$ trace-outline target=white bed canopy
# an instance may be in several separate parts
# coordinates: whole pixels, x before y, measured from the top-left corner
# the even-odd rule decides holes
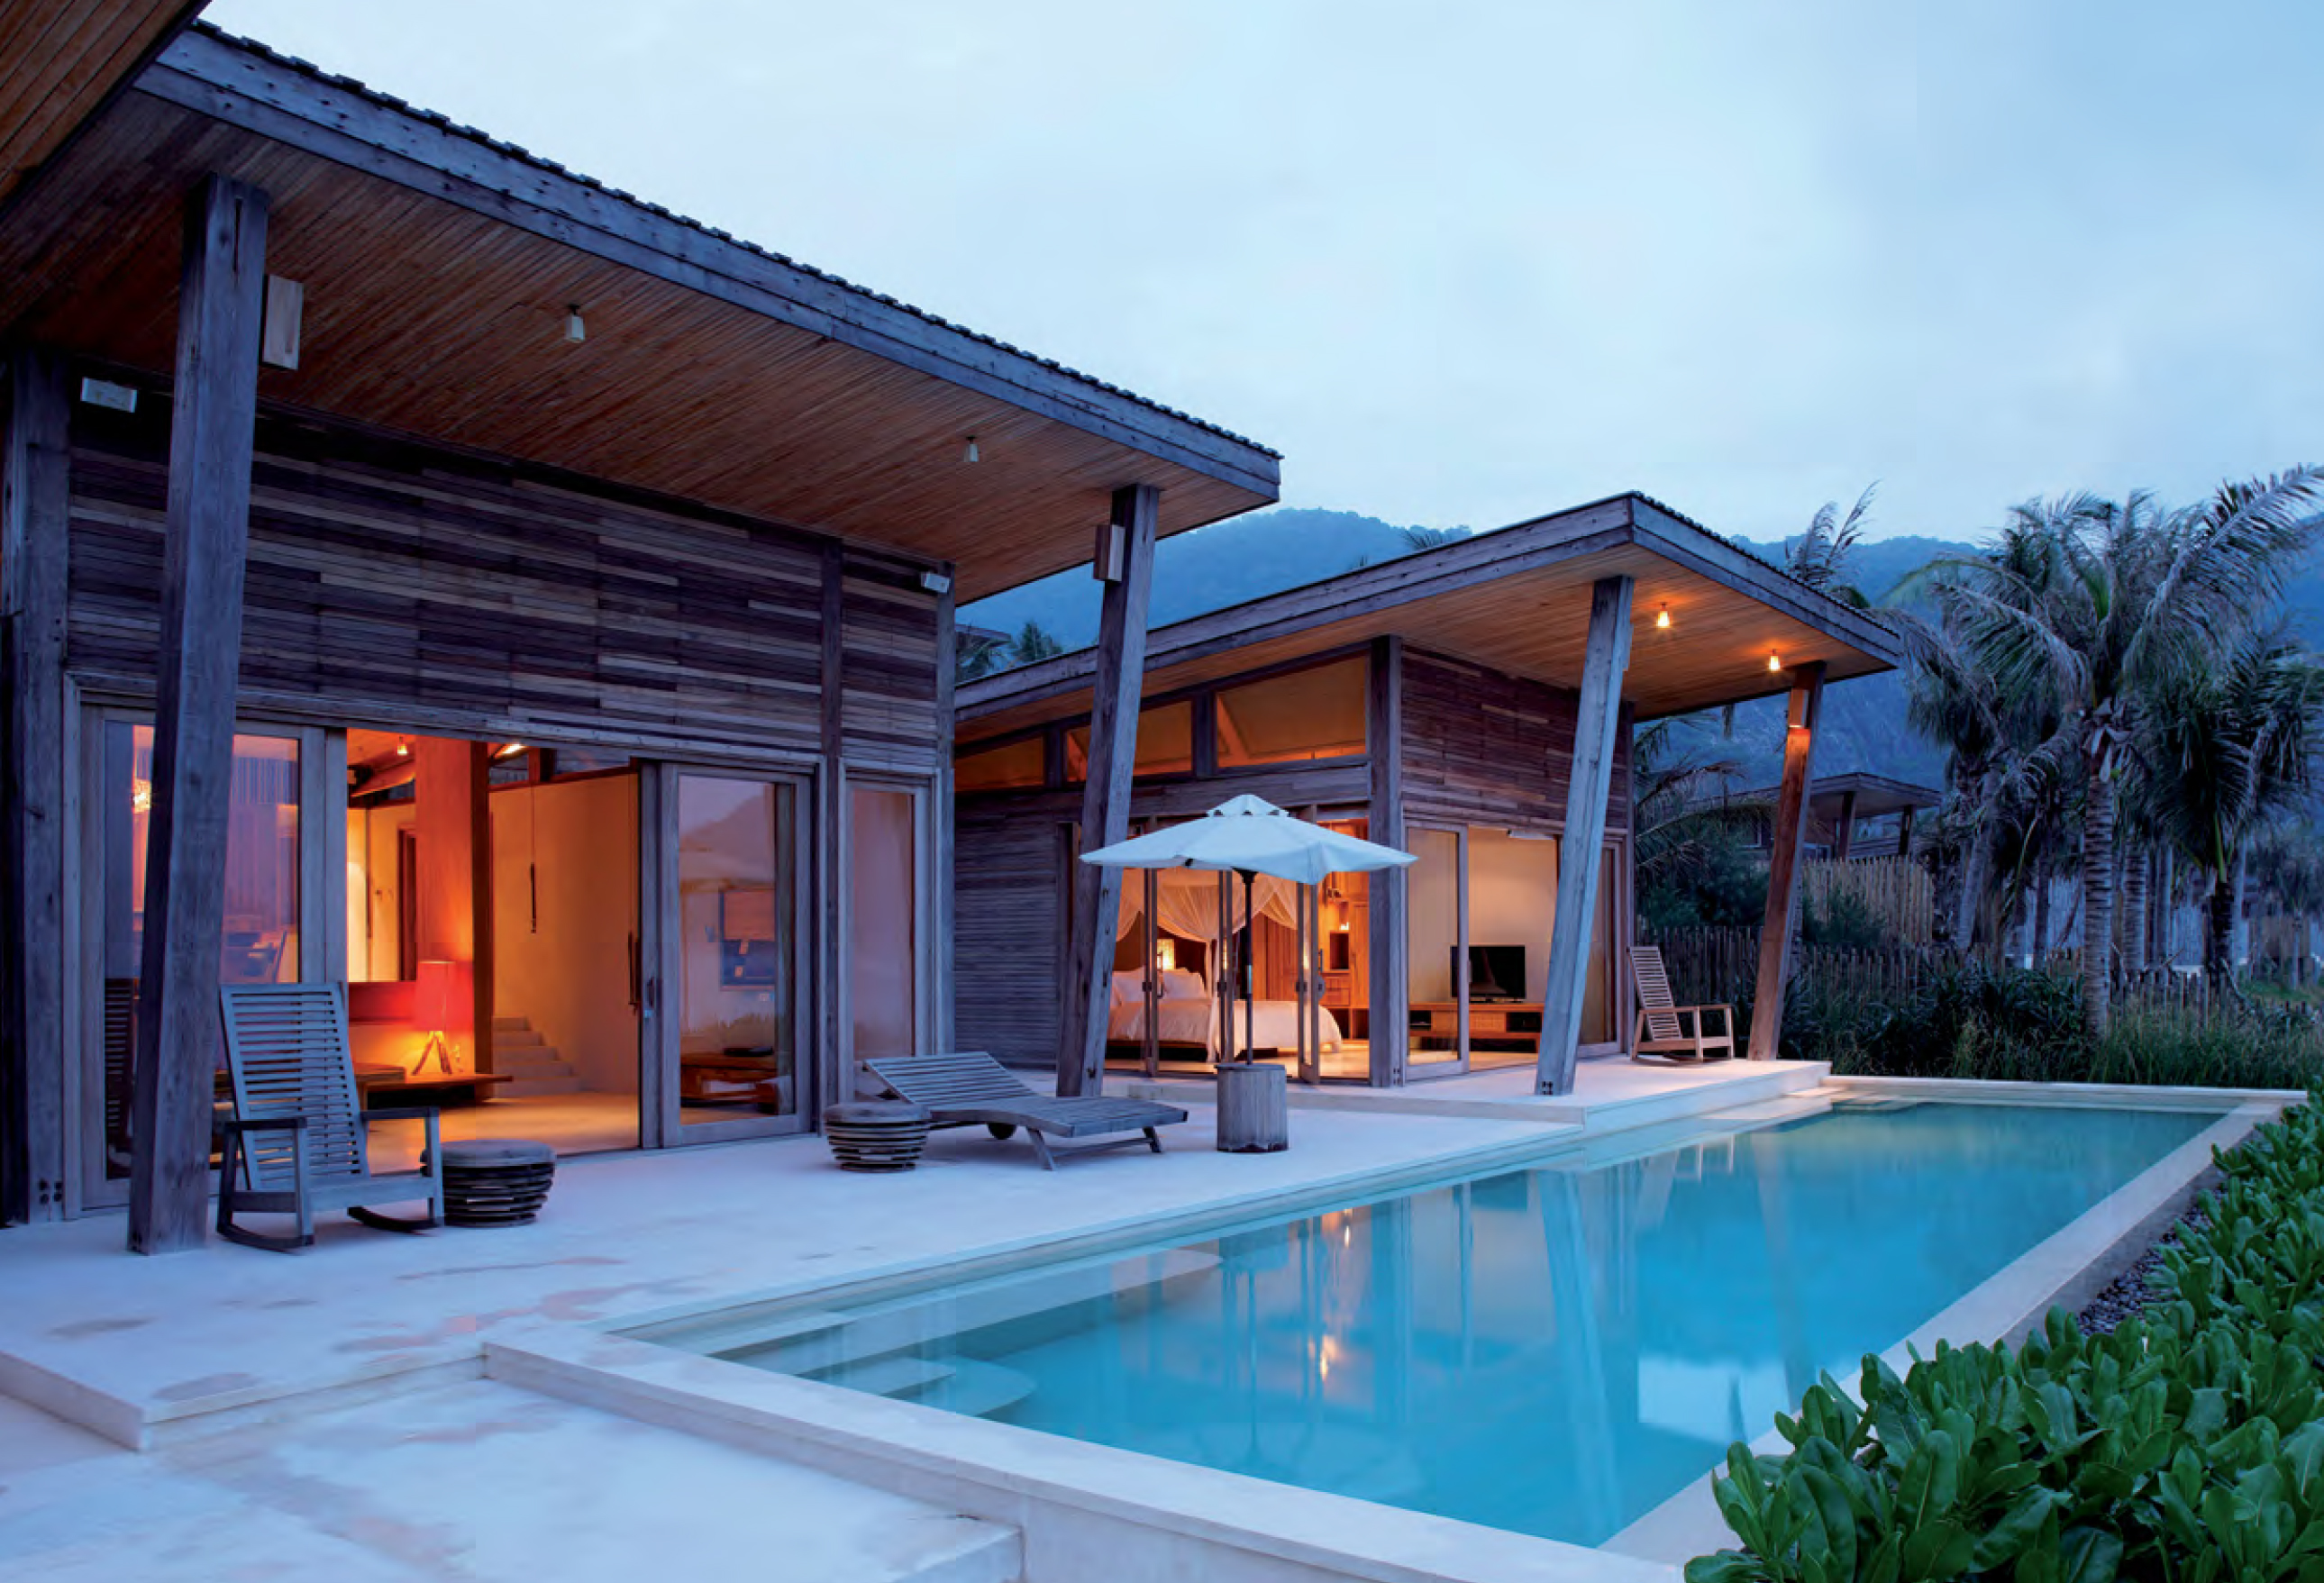
[[[1370,872],[1410,865],[1415,856],[1301,819],[1260,798],[1246,795],[1233,797],[1201,817],[1084,853],[1081,861],[1098,866],[1157,871],[1156,923],[1176,935],[1214,942],[1231,941],[1254,913],[1292,926],[1298,934],[1299,1059],[1303,1073],[1316,1070],[1322,976],[1313,969],[1320,930],[1315,889],[1333,872]],[[1255,986],[1246,984],[1242,1061],[1251,1057]],[[1220,974],[1219,984],[1228,1048],[1231,1044],[1231,980]],[[1143,910],[1125,895],[1115,933],[1118,941]],[[1238,965],[1237,978],[1249,979],[1247,960]],[[1229,877],[1242,880],[1239,897]]]

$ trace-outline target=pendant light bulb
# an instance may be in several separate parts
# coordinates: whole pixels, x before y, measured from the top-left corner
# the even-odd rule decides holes
[[[1658,630],[1668,630],[1673,625],[1666,603],[1660,607],[1655,623]]]
[[[976,437],[973,436],[968,436],[961,459],[964,465],[973,465],[981,462],[981,454]]]
[[[1780,672],[1783,668],[1778,655],[1771,652],[1768,658],[1768,670],[1772,673]]]

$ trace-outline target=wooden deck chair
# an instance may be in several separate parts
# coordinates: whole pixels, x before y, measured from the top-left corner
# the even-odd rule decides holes
[[[1665,968],[1658,946],[1639,945],[1628,948],[1640,1007],[1633,1039],[1633,1060],[1687,1062],[1731,1058],[1734,1054],[1734,1014],[1731,1005],[1721,1004],[1680,1007],[1674,1006]],[[1723,1028],[1715,1034],[1708,1030],[1706,1017],[1713,1011],[1720,1015]]]
[[[364,1225],[394,1231],[418,1231],[441,1225],[444,1210],[438,1116],[435,1107],[364,1110],[352,1063],[344,985],[292,983],[229,986],[220,991],[235,1117],[226,1123],[216,1226],[222,1238],[284,1253],[313,1244],[316,1214],[339,1209]],[[372,1119],[424,1119],[427,1149],[419,1171],[374,1174],[368,1165],[366,1127]],[[270,1237],[238,1226],[238,1213],[289,1213],[297,1217],[295,1237]],[[402,1219],[376,1213],[369,1204],[426,1201],[424,1218]]]
[[[1186,1121],[1185,1109],[1159,1103],[1098,1096],[1058,1097],[1042,1095],[985,1053],[973,1053],[875,1060],[864,1065],[900,1098],[928,1110],[939,1127],[984,1123],[994,1137],[1004,1140],[1024,1127],[1042,1167],[1055,1170],[1055,1159],[1045,1134],[1068,1138],[1138,1132],[1154,1154],[1163,1152],[1157,1127]],[[1070,1151],[1076,1155],[1139,1142],[1135,1137]]]

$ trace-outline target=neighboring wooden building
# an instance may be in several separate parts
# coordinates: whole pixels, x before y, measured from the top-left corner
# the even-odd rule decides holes
[[[1910,855],[1918,814],[1939,807],[1944,798],[1941,790],[1863,770],[1818,776],[1809,805],[1805,838],[1817,855],[1844,861]],[[1732,801],[1773,806],[1781,787],[1769,787],[1734,795]],[[1757,825],[1757,844],[1764,848],[1774,837],[1771,819]]]
[[[1629,1028],[1622,943],[1633,937],[1628,740],[1636,722],[1788,692],[1794,727],[1777,821],[1794,849],[1770,901],[1785,940],[1821,684],[1894,667],[1898,643],[1877,621],[1803,585],[1654,502],[1633,493],[1163,628],[1148,636],[1127,799],[1127,820],[1145,825],[1192,816],[1244,791],[1419,855],[1402,875],[1345,878],[1325,895],[1323,999],[1337,1036],[1305,1076],[1392,1084],[1511,1061],[1537,1065],[1545,1090],[1569,1088],[1576,1055],[1618,1052]],[[1093,780],[1085,764],[1093,690],[1119,664],[1099,648],[966,685],[958,695],[956,976],[960,1044],[1076,1078],[1104,1061],[1153,1070],[1211,1058],[1203,997],[1216,992],[1215,893],[1184,876],[1128,879],[1126,900],[1091,906],[1087,866],[1075,863]],[[1299,966],[1263,902],[1253,939],[1261,1002],[1293,999]]]
[[[0,1057],[0,1215],[45,1219],[128,1202],[134,1246],[182,1247],[203,1234],[220,980],[350,980],[363,1080],[382,1091],[497,1091],[475,1125],[597,1146],[656,1146],[809,1128],[860,1056],[952,1045],[950,805],[954,603],[1082,562],[1111,515],[1109,554],[1149,566],[1152,539],[1273,501],[1275,454],[1211,426],[691,222],[353,83],[198,26],[166,42],[184,8],[94,5],[114,78],[78,86],[66,132],[0,118],[0,330],[8,357],[5,473],[6,1020]],[[0,41],[53,9],[0,0]],[[1116,600],[1116,630],[1142,630],[1144,608]]]

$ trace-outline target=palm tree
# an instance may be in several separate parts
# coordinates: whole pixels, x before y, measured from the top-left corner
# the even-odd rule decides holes
[[[1869,524],[1869,514],[1877,487],[1877,483],[1867,486],[1843,519],[1837,502],[1828,502],[1816,511],[1806,532],[1785,547],[1786,570],[1798,581],[1858,608],[1868,608],[1870,602],[1847,577],[1847,564],[1858,541]]]
[[[1041,626],[1036,620],[1028,619],[1010,644],[1010,665],[1015,666],[1028,665],[1064,653],[1064,644]]]
[[[1721,834],[1744,830],[1766,819],[1768,805],[1766,800],[1727,796],[1726,791],[1743,775],[1740,764],[1731,759],[1701,760],[1687,753],[1677,741],[1680,729],[1705,727],[1706,716],[1681,716],[1661,719],[1637,731],[1631,748],[1634,869],[1638,889],[1700,876]]]
[[[2310,939],[2316,919],[2324,914],[2324,842],[2314,824],[2279,821],[2255,836],[2250,851],[2253,873],[2261,877],[2260,890],[2280,913],[2293,919],[2297,926],[2290,964],[2292,986],[2296,989],[2305,988],[2310,957]]]
[[[2235,639],[2254,610],[2271,608],[2281,596],[2284,564],[2316,537],[2313,506],[2321,474],[2305,466],[2277,477],[2223,486],[2207,504],[2181,511],[2165,511],[2146,491],[2113,502],[2085,494],[2020,508],[2054,547],[2059,574],[2040,587],[1989,556],[1952,563],[1962,602],[1961,639],[2007,693],[2050,695],[2062,722],[2047,752],[2070,751],[2082,781],[2082,1002],[2090,1033],[2105,1032],[2110,1009],[2109,944],[2113,932],[2117,765],[2139,699],[2177,676],[2203,668],[2207,656]]]
[[[1471,536],[1471,529],[1465,527],[1437,529],[1410,525],[1397,529],[1398,533],[1412,552],[1424,551],[1462,540]]]
[[[2300,804],[2310,787],[2314,753],[2324,738],[2324,662],[2279,629],[2247,635],[2215,667],[2167,675],[2144,702],[2137,747],[2148,760],[2148,805],[2160,833],[2211,876],[2204,957],[2207,972],[2221,986],[2233,977],[2232,934],[2236,914],[2236,878],[2259,830]]]

